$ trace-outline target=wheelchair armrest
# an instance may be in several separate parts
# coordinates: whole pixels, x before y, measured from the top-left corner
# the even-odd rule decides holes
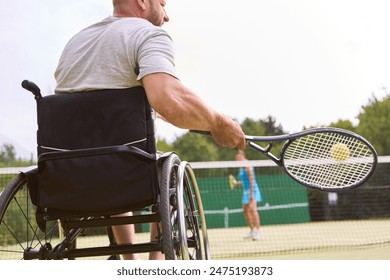
[[[54,160],[72,158],[93,156],[113,154],[124,153],[128,153],[132,155],[141,160],[148,161],[153,162],[151,161],[156,161],[156,155],[144,151],[136,147],[132,146],[119,145],[117,146],[113,146],[93,148],[64,151],[49,152],[41,154],[38,159],[38,163],[39,162],[50,160]]]

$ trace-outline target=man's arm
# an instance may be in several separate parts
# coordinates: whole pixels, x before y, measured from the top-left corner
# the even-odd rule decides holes
[[[241,127],[236,123],[230,119],[214,110],[189,89],[184,86],[180,81],[168,74],[162,73],[157,73],[144,76],[142,82],[146,92],[150,105],[165,119],[172,124],[180,128],[196,130],[210,131],[216,143],[222,146],[232,148],[237,147],[241,149],[245,149],[246,143]]]

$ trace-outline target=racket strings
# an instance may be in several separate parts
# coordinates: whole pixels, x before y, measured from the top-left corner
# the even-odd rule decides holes
[[[374,167],[375,160],[372,150],[364,142],[357,138],[337,133],[326,132],[328,133],[315,133],[293,140],[288,146],[283,155],[284,165],[288,173],[303,183],[317,188],[326,189],[334,189],[354,186],[366,178],[370,173]],[[334,149],[338,145],[342,148]]]

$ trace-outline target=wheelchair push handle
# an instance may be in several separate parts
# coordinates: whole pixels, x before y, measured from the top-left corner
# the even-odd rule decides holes
[[[25,89],[29,91],[34,95],[36,100],[40,100],[42,97],[40,88],[33,82],[32,82],[28,80],[23,80],[21,84],[21,86]]]

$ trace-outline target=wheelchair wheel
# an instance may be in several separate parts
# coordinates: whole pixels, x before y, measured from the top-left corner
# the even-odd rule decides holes
[[[194,198],[188,201],[187,205],[188,209],[195,211],[192,215],[194,219],[193,225],[194,224],[201,228],[200,236],[198,233],[199,240],[196,241],[202,246],[202,254],[200,255],[200,259],[204,259],[208,260],[211,259],[210,249],[207,231],[206,219],[205,218],[203,206],[200,194],[195,175],[190,165],[186,162],[184,163],[186,179],[185,189],[187,192],[187,198],[190,197]]]
[[[187,162],[181,162],[177,155],[172,154],[164,162],[162,171],[160,191],[161,198],[160,205],[160,210],[162,226],[163,242],[164,251],[166,259],[208,259],[210,255],[205,222],[203,208],[200,202],[200,197],[198,192],[196,182],[193,173],[187,172],[190,168]],[[202,226],[202,231],[198,231],[200,226]]]
[[[25,174],[21,173],[16,176],[11,181],[0,194],[0,259],[27,259],[32,258],[37,259],[41,259],[45,258],[45,253],[52,249],[50,243],[54,238],[58,240],[59,230],[58,223],[54,220],[50,226],[44,234],[38,227],[35,217],[35,208],[31,202],[29,192],[27,186],[27,180]]]

